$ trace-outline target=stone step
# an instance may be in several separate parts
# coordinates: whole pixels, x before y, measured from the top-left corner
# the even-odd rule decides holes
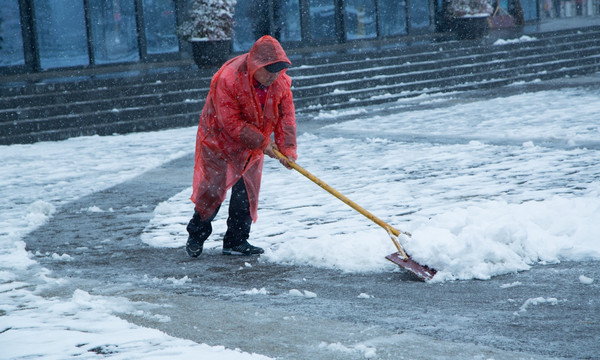
[[[344,63],[344,70],[352,70],[348,67],[361,68],[365,66],[374,67],[379,62],[383,66],[389,65],[390,57],[398,58],[401,63],[425,61],[434,61],[443,57],[450,58],[461,56],[472,56],[489,52],[489,46],[482,46],[477,42],[451,41],[440,44],[431,44],[407,47],[397,47],[379,50],[371,48],[325,57],[304,57],[300,59],[298,65],[289,71],[295,75],[300,76],[306,73],[317,75],[321,73],[328,73],[340,63]],[[180,80],[188,80],[192,77],[203,84],[209,82],[212,75],[212,70],[199,71],[192,66],[186,69],[178,68],[162,68],[143,75],[136,75],[141,71],[133,71],[102,75],[86,76],[72,76],[67,79],[62,78],[54,79],[50,78],[38,83],[31,84],[15,82],[14,86],[0,85],[0,101],[4,101],[8,98],[17,96],[47,94],[45,95],[72,93],[93,89],[100,90],[114,86],[117,77],[119,86],[135,88],[141,85],[154,87]],[[536,35],[536,43],[542,46],[559,42],[568,44],[585,39],[598,39],[598,30],[582,29],[574,32],[570,31],[552,36],[545,34]],[[523,44],[509,44],[502,47],[506,49],[521,48]],[[313,68],[309,66],[329,63],[330,67],[323,67]],[[355,60],[354,65],[347,61]],[[0,105],[0,109],[8,107]]]
[[[333,64],[316,66],[308,71],[298,72],[293,69],[289,70],[295,85],[300,87],[316,83],[322,83],[328,80],[349,79],[354,78],[358,75],[375,71],[383,74],[390,73],[398,73],[417,72],[426,70],[504,60],[513,60],[518,59],[531,60],[531,56],[547,54],[558,54],[580,50],[584,50],[592,46],[598,46],[600,39],[596,38],[582,41],[560,44],[551,47],[544,45],[527,44],[527,48],[523,45],[519,48],[510,48],[506,46],[491,46],[477,54],[465,51],[448,56],[447,52],[441,51],[412,58],[390,57],[375,60],[371,59],[360,61],[350,61]]]
[[[493,41],[482,43],[478,41],[453,41],[406,47],[398,46],[392,49],[362,49],[364,52],[349,52],[324,58],[302,58],[301,62],[290,69],[294,76],[327,74],[339,68],[339,64],[343,64],[343,70],[348,71],[362,67],[367,63],[369,67],[378,66],[389,66],[391,58],[396,58],[399,63],[414,63],[426,61],[434,62],[445,58],[450,59],[458,57],[464,57],[489,54],[496,48],[501,48],[505,52],[526,48],[536,47],[542,49],[559,44],[568,44],[591,40],[597,40],[600,28],[588,28],[574,31],[546,34],[537,34],[528,42],[511,43],[500,46],[493,45]],[[326,67],[315,67],[322,64]]]
[[[47,95],[36,97],[33,101],[35,105],[30,107],[23,107],[0,112],[2,116],[0,124],[18,121],[24,123],[29,120],[36,121],[42,119],[56,117],[63,115],[68,116],[75,114],[84,116],[89,113],[102,112],[120,112],[126,109],[146,108],[159,105],[195,103],[203,101],[208,92],[208,88],[204,89],[190,89],[184,87],[176,89],[168,89],[155,93],[129,94],[116,97],[110,95],[111,91],[107,89],[108,95],[102,91],[97,94],[92,90],[88,90],[85,95],[80,93],[76,101],[65,96]],[[118,90],[114,90],[116,96]]]
[[[15,126],[11,123],[4,123],[0,124],[0,133],[10,135],[16,135],[24,133],[37,133],[56,129],[58,124],[60,129],[83,127],[93,127],[98,128],[109,124],[121,122],[140,121],[140,126],[142,126],[146,120],[156,117],[174,116],[180,114],[185,114],[192,113],[198,116],[201,109],[198,102],[192,103],[176,103],[154,104],[138,107],[134,107],[104,111],[97,111],[93,110],[86,112],[68,114],[68,115],[63,114],[41,118],[21,120],[17,122],[19,126]]]
[[[550,54],[538,56],[531,56],[526,59],[512,59],[500,62],[494,60],[478,64],[471,64],[404,74],[375,76],[371,78],[359,77],[361,81],[341,81],[321,84],[305,89],[293,89],[298,111],[303,111],[307,108],[313,109],[335,103],[360,100],[364,98],[410,92],[417,93],[426,89],[430,91],[447,91],[456,84],[467,83],[479,83],[494,79],[511,79],[511,81],[531,81],[542,77],[546,79],[569,75],[591,73],[600,70],[600,45],[583,50],[571,51],[569,56],[560,57],[556,54]]]
[[[188,113],[186,114],[173,114],[166,116],[160,116],[148,117],[125,120],[121,118],[113,122],[98,124],[92,124],[84,126],[60,127],[54,127],[48,130],[38,131],[26,133],[21,132],[5,136],[0,137],[0,145],[4,145],[22,143],[32,143],[42,141],[54,141],[67,139],[73,137],[84,136],[122,134],[134,132],[154,131],[173,128],[190,126],[198,121],[198,113]]]
[[[451,79],[444,81],[433,81],[418,83],[395,92],[390,91],[377,93],[365,92],[361,94],[353,93],[339,93],[331,96],[323,97],[324,96],[296,100],[300,105],[297,111],[297,115],[305,115],[324,110],[334,110],[366,106],[371,106],[400,100],[425,94],[430,94],[446,92],[454,92],[495,88],[521,82],[534,82],[540,80],[548,80],[565,77],[580,76],[600,71],[599,59],[597,57],[592,65],[580,65],[568,68],[561,67],[551,72],[544,70],[537,73],[527,74],[508,74],[504,77],[492,77],[478,81],[458,81]]]
[[[377,60],[379,64],[370,59],[362,62],[353,60],[352,64],[361,67],[356,70],[333,71],[332,68],[340,64],[326,65],[329,70],[328,75],[297,75],[290,69],[290,73],[294,78],[294,91],[297,98],[328,93],[336,89],[349,90],[367,85],[374,86],[383,82],[404,83],[413,79],[445,78],[450,74],[461,76],[468,72],[479,72],[485,69],[506,68],[508,64],[547,62],[549,58],[561,59],[564,52],[569,52],[568,56],[574,56],[573,52],[577,50],[580,54],[593,52],[600,43],[600,39],[595,38],[591,40],[540,48],[539,46],[516,49],[512,52],[505,49],[491,49],[479,55],[463,55],[434,61],[428,60],[419,62],[409,61],[402,63],[395,58],[387,57]],[[39,95],[24,95],[16,97],[3,97],[4,110],[0,110],[4,115],[0,121],[7,122],[23,119],[32,119],[57,115],[61,113],[85,113],[93,109],[99,111],[144,106],[149,103],[162,103],[188,101],[206,97],[208,79],[194,79],[179,78],[164,82],[159,80],[149,83],[119,85],[110,87],[102,86],[70,92],[64,91],[43,93]],[[382,66],[381,61],[387,62],[388,66]],[[348,68],[348,62],[344,62],[344,69]],[[17,105],[9,106],[10,101]],[[500,62],[501,58],[509,61]],[[28,107],[22,105],[32,104]]]
[[[529,40],[494,46],[493,40],[431,42],[408,46],[383,46],[367,48],[350,47],[330,54],[315,53],[289,54],[295,66],[290,69],[297,112],[307,114],[322,110],[375,105],[425,93],[491,88],[513,83],[589,74],[600,70],[600,27],[534,34]],[[125,71],[111,74],[79,76],[55,79],[49,77],[34,83],[17,82],[1,84],[0,89],[0,144],[64,139],[73,136],[155,130],[196,124],[203,105],[214,69],[199,70],[188,65],[142,71]]]
[[[470,61],[479,56],[505,57],[511,54],[509,50],[522,48],[523,44],[511,44],[502,46],[502,50],[496,50],[489,46],[473,45],[460,47],[461,43],[456,41],[440,45],[429,45],[415,49],[410,48],[409,54],[404,50],[399,50],[370,53],[366,59],[364,53],[340,56],[324,59],[318,59],[320,63],[327,61],[324,66],[311,67],[309,62],[301,64],[299,68],[292,68],[289,73],[294,75],[295,82],[310,80],[302,74],[310,74],[315,81],[323,82],[322,74],[329,76],[339,76],[340,63],[346,72],[356,69],[387,67],[388,72],[398,68],[399,64],[404,67],[400,71],[412,71],[417,66],[422,66],[428,63],[432,66],[438,61],[445,59],[448,63]],[[42,83],[31,86],[12,88],[0,87],[0,109],[9,109],[13,107],[7,104],[13,99],[19,100],[20,96],[30,95],[32,97],[41,95],[47,98],[36,98],[35,104],[49,104],[65,100],[71,102],[85,101],[86,97],[101,98],[104,92],[111,95],[130,96],[149,94],[168,91],[169,86],[181,89],[191,88],[185,82],[190,82],[190,74],[180,70],[169,73],[161,72],[136,78],[122,77],[117,86],[115,84],[114,73],[110,79],[94,76],[94,80],[64,83]],[[582,40],[598,40],[598,34],[589,32],[560,35],[564,46],[586,46]],[[556,43],[556,38],[534,41],[521,51],[537,52],[550,50],[549,41]],[[196,70],[188,69],[197,83],[207,84],[210,80],[210,76],[199,77]],[[163,81],[166,74],[169,81]],[[348,56],[357,60],[349,61]],[[410,65],[409,69],[404,65]]]

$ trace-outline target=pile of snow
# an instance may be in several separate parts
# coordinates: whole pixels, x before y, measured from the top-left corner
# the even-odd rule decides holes
[[[437,281],[448,279],[487,279],[498,274],[526,270],[536,263],[555,263],[566,259],[573,260],[600,259],[599,231],[600,217],[600,196],[595,192],[583,198],[566,199],[558,196],[542,201],[530,201],[519,204],[509,204],[503,201],[488,202],[478,206],[473,206],[434,216],[433,218],[419,222],[413,233],[413,237],[406,244],[406,249],[416,260],[440,270],[436,276]]]
[[[412,233],[412,238],[402,237],[402,244],[415,260],[439,270],[433,281],[488,279],[497,275],[526,270],[535,264],[554,263],[565,260],[600,259],[600,185],[596,183],[600,143],[600,94],[578,90],[567,90],[525,94],[442,108],[385,116],[367,117],[328,126],[339,134],[381,135],[383,128],[387,136],[349,142],[347,138],[304,134],[299,137],[299,164],[393,226]],[[397,268],[383,258],[396,250],[387,233],[294,171],[287,171],[275,162],[266,160],[258,221],[253,227],[252,242],[267,249],[262,259],[281,264],[307,265],[351,272],[388,272]],[[188,188],[159,206],[141,239],[154,246],[182,247],[186,238],[185,228],[191,212]],[[222,209],[214,223],[215,235],[204,245],[209,248],[220,248],[227,212]]]

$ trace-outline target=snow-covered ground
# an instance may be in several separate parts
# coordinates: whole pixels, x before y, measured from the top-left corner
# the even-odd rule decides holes
[[[413,234],[412,238],[401,238],[406,249],[416,260],[439,270],[433,281],[481,279],[561,261],[600,260],[600,90],[571,89],[559,91],[548,91],[465,103],[457,96],[455,105],[376,117],[363,108],[356,120],[329,125],[315,133],[299,133],[299,164],[393,226]],[[95,358],[100,354],[109,354],[116,359],[142,358],[147,359],[261,359],[265,356],[181,340],[152,329],[135,326],[112,314],[120,313],[152,317],[151,305],[122,298],[95,296],[78,289],[68,301],[40,296],[42,292],[70,280],[58,278],[35,262],[35,256],[25,251],[25,235],[48,221],[57,208],[73,200],[127,180],[172,159],[189,154],[194,148],[195,127],[157,132],[104,137],[83,137],[62,141],[0,147],[0,345],[3,359],[24,359],[38,356],[46,359]],[[285,170],[276,161],[266,160],[258,221],[253,227],[251,243],[267,248],[263,260],[279,263],[303,264],[349,272],[386,272],[398,269],[383,257],[395,250],[386,232],[294,171]],[[155,217],[147,224],[141,240],[154,247],[183,247],[186,239],[185,226],[191,213],[190,187],[155,208]],[[223,209],[214,223],[215,235],[205,245],[209,248],[219,248],[227,214]],[[542,301],[553,304],[554,298],[543,298],[524,305],[521,311]],[[581,274],[580,283],[595,286],[597,280]],[[427,96],[417,100],[424,104],[440,100]],[[68,261],[70,254],[55,254],[58,260]],[[112,211],[91,205],[89,211]],[[331,113],[322,113],[321,118],[331,122]]]

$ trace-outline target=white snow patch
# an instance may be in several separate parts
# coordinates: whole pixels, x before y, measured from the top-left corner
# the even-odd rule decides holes
[[[303,297],[306,298],[316,298],[317,296],[317,294],[313,292],[306,290],[303,291],[303,292],[297,289],[290,289],[288,293],[289,296]]]
[[[58,255],[60,254],[54,253],[51,256],[53,260],[66,262],[72,260],[72,258],[70,255],[66,254]]]
[[[174,277],[169,277],[166,279],[167,281],[172,283],[175,285],[183,285],[187,283],[191,283],[193,281],[187,276],[185,276],[180,279],[178,279]]]
[[[558,299],[554,298],[550,298],[538,297],[536,298],[531,298],[526,300],[520,308],[519,311],[514,313],[514,315],[518,315],[527,311],[527,309],[531,306],[535,306],[539,305],[546,304],[554,306],[558,304]]]
[[[494,42],[493,45],[502,45],[520,43],[525,42],[529,42],[537,40],[537,38],[525,35],[524,35],[517,39],[509,39],[507,40],[503,39],[499,39]]]
[[[507,284],[503,284],[499,287],[504,288],[509,288],[519,286],[523,284],[519,281],[517,281],[512,283]]]
[[[373,359],[377,358],[376,348],[367,346],[363,344],[359,344],[353,345],[349,347],[342,344],[338,342],[334,343],[321,342],[319,345],[319,348],[328,350],[334,352],[338,352],[348,354],[358,353],[362,355],[365,359]]]
[[[101,213],[106,212],[97,206],[92,206],[88,208],[87,207],[86,212],[93,213]]]
[[[268,291],[264,287],[260,289],[258,289],[254,288],[250,290],[242,291],[242,294],[247,295],[268,295]]]

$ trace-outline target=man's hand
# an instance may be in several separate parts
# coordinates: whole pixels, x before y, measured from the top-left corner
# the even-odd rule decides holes
[[[266,155],[272,158],[277,159],[288,169],[292,169],[292,168],[289,163],[293,163],[296,159],[282,157],[282,158],[278,157],[273,150],[274,149],[278,151],[280,151],[275,143],[276,142],[270,142],[267,146],[263,151]]]

